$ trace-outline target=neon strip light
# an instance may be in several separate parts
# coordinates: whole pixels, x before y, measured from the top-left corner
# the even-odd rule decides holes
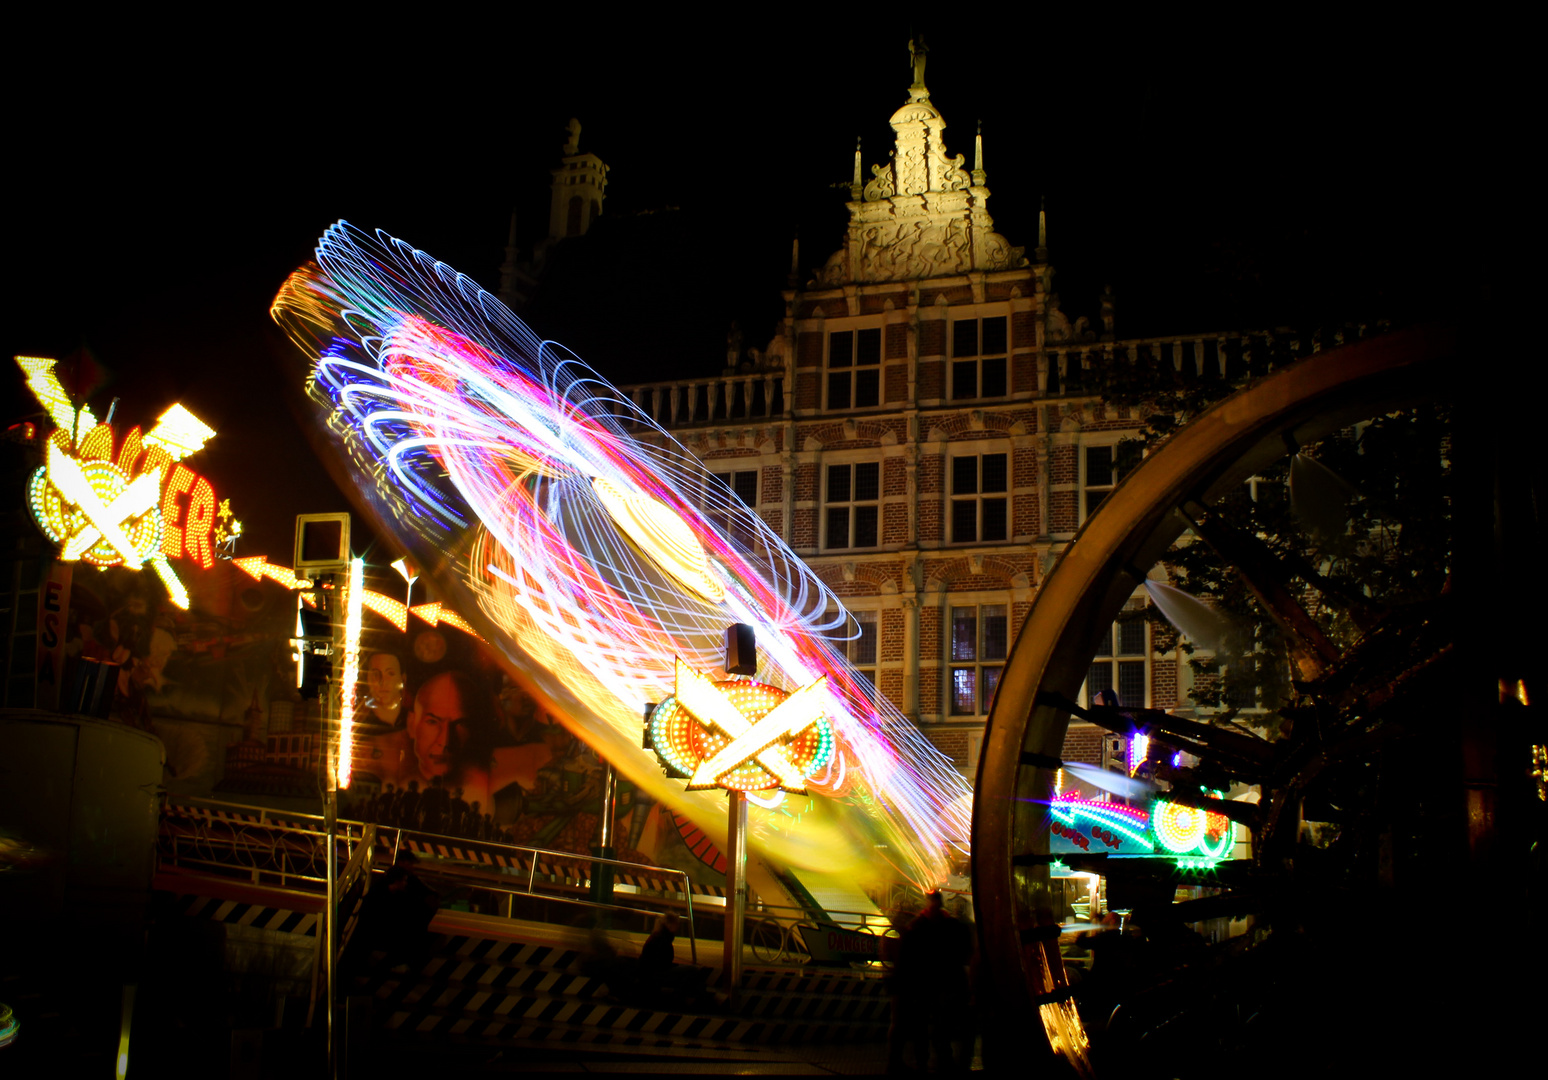
[[[337,785],[340,790],[347,789],[351,781],[351,770],[353,739],[353,719],[356,707],[364,586],[364,562],[362,558],[355,558],[350,561],[349,576],[345,594],[346,619],[343,647],[343,659],[340,725],[340,751],[337,755]]]
[[[1126,805],[1071,797],[1055,799],[1054,806],[1082,807],[1105,814],[1129,818],[1130,826],[1145,827],[1151,818],[1147,812]]]

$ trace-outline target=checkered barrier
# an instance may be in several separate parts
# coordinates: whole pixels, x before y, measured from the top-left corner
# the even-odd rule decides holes
[[[274,903],[250,902],[188,894],[183,894],[176,897],[176,906],[185,917],[315,937],[321,915],[320,911],[297,910]]]
[[[880,1040],[885,1036],[890,1006],[879,979],[818,973],[756,972],[746,982],[740,1014],[730,1017],[638,1008],[603,999],[609,990],[605,982],[573,970],[581,955],[574,950],[461,936],[448,940],[443,954],[432,958],[417,972],[377,983],[373,992],[386,1028],[397,1032],[442,1033],[473,1038],[605,1041],[596,1032],[610,1032],[622,1039],[656,1039],[655,1045],[681,1046],[686,1038],[738,1044]]]
[[[453,933],[418,970],[365,982],[375,1000],[378,1025],[400,1037],[449,1037],[480,1040],[547,1040],[623,1046],[725,1049],[761,1044],[860,1042],[885,1038],[889,1002],[880,979],[868,975],[817,970],[750,968],[746,973],[740,1014],[733,1016],[704,1015],[669,1009],[638,1008],[609,1000],[607,984],[580,971],[583,954],[574,948]],[[176,892],[176,907],[187,917],[311,936],[317,933],[319,912],[303,910],[310,896],[280,894],[234,882],[221,882],[220,892],[235,890],[240,900]],[[162,881],[173,888],[182,882]]]

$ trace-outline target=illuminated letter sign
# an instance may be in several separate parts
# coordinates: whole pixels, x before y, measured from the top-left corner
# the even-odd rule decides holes
[[[723,788],[740,791],[779,789],[798,794],[805,793],[805,778],[823,768],[833,756],[833,728],[820,709],[826,676],[791,693],[750,679],[714,681],[690,669],[680,659],[676,661],[676,694],[653,709],[650,722],[651,741],[659,757],[671,768],[688,779],[687,789]]]
[[[83,561],[100,568],[150,566],[164,582],[175,605],[187,608],[187,591],[166,560],[185,557],[206,570],[214,565],[214,543],[241,533],[240,522],[230,522],[229,507],[217,501],[213,485],[178,462],[199,450],[215,433],[181,405],[171,406],[147,435],[136,426],[124,437],[115,461],[113,428],[98,422],[87,406],[74,407],[54,373],[54,359],[17,357],[28,384],[57,426],[48,438],[46,462],[29,481],[29,501],[34,519],[45,535],[59,547],[60,562]]]

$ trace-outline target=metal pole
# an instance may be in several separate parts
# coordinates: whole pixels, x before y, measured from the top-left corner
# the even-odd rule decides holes
[[[337,794],[331,774],[324,786],[324,827],[326,896],[324,916],[326,945],[324,949],[327,1062],[327,1077],[331,1080],[337,1075],[337,1051],[335,1035],[336,974],[338,945],[338,906],[335,840]]]
[[[610,762],[604,761],[602,802],[597,845],[592,850],[599,861],[593,862],[591,878],[591,901],[600,904],[612,904],[615,872],[610,862],[600,860],[612,860],[615,854],[614,835],[614,824],[617,784],[615,771]],[[605,920],[609,917],[605,911],[599,917]]]
[[[746,907],[746,857],[747,798],[744,792],[731,789],[728,793],[728,881],[723,969],[730,1004],[733,1009],[739,1007],[740,987],[742,979],[743,927]]]

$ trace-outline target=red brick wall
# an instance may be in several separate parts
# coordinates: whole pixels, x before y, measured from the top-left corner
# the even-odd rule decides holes
[[[919,710],[922,715],[938,715],[941,711],[939,699],[939,682],[940,672],[938,667],[922,667],[919,672]]]
[[[882,670],[878,675],[878,688],[884,697],[901,711],[904,706],[903,698],[904,688],[903,672],[899,669]]]
[[[944,754],[952,759],[955,765],[962,767],[967,764],[968,754],[968,731],[964,729],[946,728],[932,728],[925,732],[926,736],[933,745]]]
[[[921,542],[933,541],[938,542],[943,540],[943,508],[941,499],[932,497],[919,499],[917,514],[917,539]]]
[[[760,504],[778,504],[783,502],[783,471],[780,465],[763,466],[761,471],[759,497]]]
[[[923,357],[938,357],[945,355],[946,325],[944,320],[931,319],[920,321],[918,332],[918,356]]]
[[[940,626],[941,618],[941,610],[939,606],[921,606],[919,613],[920,626],[919,633],[919,654],[921,661],[930,662],[938,660],[941,654]]]
[[[1036,348],[1035,313],[1030,311],[1012,313],[1010,320],[1011,346],[1014,350]]]
[[[921,360],[918,365],[916,388],[918,400],[941,400],[944,396],[944,363],[939,360]]]
[[[879,660],[884,663],[904,660],[905,619],[903,610],[887,610],[882,613],[882,623],[880,629],[880,641]]]
[[[815,501],[818,497],[818,464],[809,462],[796,464],[794,468],[794,498],[796,502],[807,501]]]
[[[920,455],[917,467],[917,477],[920,495],[942,493],[944,486],[945,459],[943,455],[935,454]]]
[[[1151,673],[1151,693],[1152,707],[1160,709],[1175,708],[1178,704],[1178,658],[1153,658]]]
[[[793,510],[792,521],[792,535],[789,542],[794,548],[813,548],[817,547],[816,530],[816,510],[812,508],[803,508]]]
[[[1101,765],[1104,735],[1103,730],[1093,727],[1077,727],[1072,724],[1066,734],[1061,753],[1062,760]]]
[[[1011,620],[1011,640],[1014,642],[1016,636],[1021,630],[1030,611],[1031,606],[1030,602],[1022,601],[1012,603]]]
[[[881,541],[884,545],[903,544],[907,542],[908,507],[906,503],[895,502],[884,505],[883,531]]]
[[[1040,534],[1039,502],[1037,493],[1033,490],[1017,492],[1013,497],[1013,536],[1035,536]]]
[[[908,303],[908,295],[906,291],[900,291],[890,294],[868,294],[860,296],[861,314],[872,314],[884,311],[886,302],[890,300],[895,309],[906,307]]]
[[[1076,531],[1078,525],[1076,503],[1076,493],[1071,491],[1050,493],[1050,532],[1069,533]]]
[[[903,458],[892,457],[884,460],[884,470],[882,490],[883,495],[887,497],[896,497],[906,495],[907,491],[907,463]]]
[[[795,388],[792,396],[794,409],[818,409],[820,401],[820,374],[815,371],[802,371],[795,375]]]
[[[797,354],[797,367],[806,368],[821,367],[823,354],[823,333],[819,331],[803,331],[798,335]]]
[[[971,287],[967,285],[962,285],[937,289],[921,290],[919,304],[921,308],[929,307],[935,304],[937,297],[944,296],[950,305],[971,304],[974,298]]]
[[[885,370],[885,385],[884,402],[889,403],[906,403],[908,391],[908,369],[906,364],[893,364],[887,366]]]
[[[1078,482],[1076,446],[1056,446],[1052,448],[1050,460],[1050,482],[1054,484],[1072,484]]]
[[[1011,383],[1011,393],[1036,392],[1038,387],[1036,353],[1016,354],[1012,360]]]
[[[893,323],[885,327],[885,360],[907,359],[907,348],[908,326],[903,323]]]

